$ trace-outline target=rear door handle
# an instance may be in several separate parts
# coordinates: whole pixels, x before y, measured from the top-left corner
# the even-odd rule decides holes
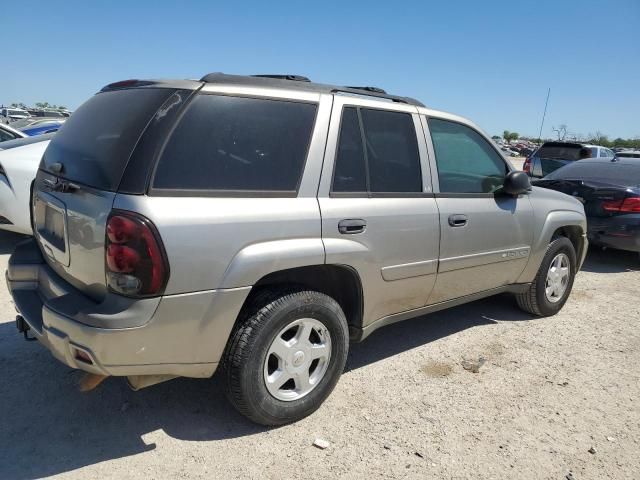
[[[451,227],[461,227],[466,225],[468,220],[466,215],[462,214],[453,214],[455,215],[450,215],[448,218],[448,222]]]
[[[362,219],[342,219],[338,225],[338,229],[341,234],[356,234],[364,232],[366,227],[366,221]]]

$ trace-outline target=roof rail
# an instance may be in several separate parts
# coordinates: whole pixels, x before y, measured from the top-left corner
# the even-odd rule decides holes
[[[371,86],[361,86],[363,87],[357,86],[346,86],[346,88],[353,89],[364,90],[370,92],[378,93],[382,94],[386,94],[388,93],[384,90],[380,88]]]
[[[346,93],[354,95],[361,95],[368,96],[390,100],[397,103],[402,103],[410,105],[425,107],[425,105],[421,102],[415,99],[408,97],[397,96],[388,94],[381,89],[374,87],[336,87],[331,90],[331,93]]]
[[[305,82],[312,82],[309,78],[305,76],[288,74],[258,74],[254,75],[251,75],[252,77],[267,78],[296,81]]]

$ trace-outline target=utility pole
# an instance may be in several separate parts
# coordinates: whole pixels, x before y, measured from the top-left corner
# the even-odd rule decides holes
[[[542,119],[539,133],[538,142],[539,144],[541,141],[541,136],[544,122],[546,115],[547,107],[550,94],[550,88],[549,86],[545,104],[544,111]]]

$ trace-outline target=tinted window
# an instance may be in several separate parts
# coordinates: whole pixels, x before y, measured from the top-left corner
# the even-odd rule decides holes
[[[623,158],[640,158],[640,153],[632,152],[619,152],[615,155],[618,157]]]
[[[582,146],[578,144],[557,145],[551,144],[544,144],[535,152],[535,156],[545,159],[570,160],[576,160],[580,159],[580,153]]]
[[[116,190],[131,153],[145,127],[154,114],[173,90],[148,88],[111,91],[99,93],[83,104],[65,123],[53,138],[44,154],[42,167],[47,169],[54,163],[61,163],[63,167],[63,177],[104,190]]]
[[[422,192],[421,172],[416,134],[414,123],[411,114],[369,109],[361,109],[370,179],[370,191],[375,192]]]
[[[604,161],[600,162],[585,161],[572,163],[545,176],[544,180],[560,180],[558,179],[573,180],[579,179],[588,180],[594,180],[602,182],[628,186],[635,185],[640,185],[640,162],[636,164]]]
[[[466,126],[453,122],[431,118],[428,122],[434,147],[439,179],[440,191],[444,193],[490,193],[501,187],[507,170],[506,165],[502,158],[479,133]]]
[[[339,192],[367,192],[365,159],[362,140],[357,111],[355,108],[350,107],[343,110],[338,147],[335,164],[333,186],[332,191]]]
[[[0,142],[2,142],[15,139],[16,135],[12,133],[1,128],[0,129]]]
[[[215,95],[198,95],[188,108],[169,140],[158,164],[153,187],[159,189],[272,191],[296,192],[303,169],[313,128],[317,106],[312,104],[273,100]]]

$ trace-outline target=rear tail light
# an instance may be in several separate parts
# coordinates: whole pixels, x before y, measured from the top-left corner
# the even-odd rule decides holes
[[[532,161],[531,157],[527,157],[523,165],[523,171],[528,174],[531,173],[531,165]]]
[[[603,201],[602,206],[603,210],[608,212],[625,213],[640,213],[640,197],[628,197],[623,200]]]
[[[166,256],[158,232],[150,221],[141,215],[123,211],[113,211],[107,222],[106,234],[105,257],[107,283],[111,290],[123,295],[137,297],[152,296],[161,294],[168,278],[169,271]]]

